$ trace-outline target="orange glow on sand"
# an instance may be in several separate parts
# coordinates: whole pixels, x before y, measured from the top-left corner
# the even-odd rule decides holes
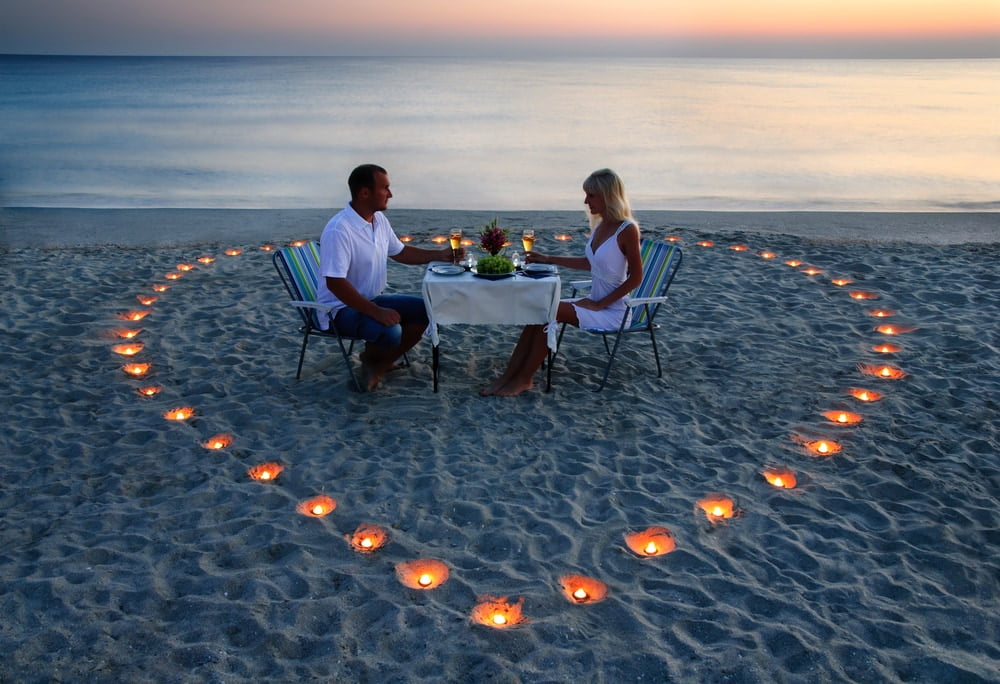
[[[140,353],[145,346],[140,342],[131,342],[131,343],[115,345],[111,348],[113,352],[121,355],[132,356]]]
[[[120,329],[116,330],[114,334],[118,337],[124,339],[132,339],[139,335],[142,331],[141,327],[140,329]]]
[[[871,300],[878,299],[880,295],[876,292],[866,291],[861,291],[855,290],[848,293],[851,298],[857,300]]]
[[[502,629],[514,627],[528,622],[522,611],[524,600],[522,596],[516,603],[510,603],[507,597],[494,598],[488,595],[479,597],[477,605],[472,609],[471,618],[473,622],[495,628]]]
[[[151,289],[156,292],[162,293],[167,291],[171,287],[166,284],[154,284]]]
[[[146,306],[150,306],[158,300],[158,296],[154,295],[137,295],[136,299],[141,305]]]
[[[177,280],[183,277],[183,273],[177,272],[173,272],[167,273],[164,277],[169,280]]]
[[[151,364],[147,363],[129,363],[122,367],[124,372],[129,375],[138,377],[147,374],[151,368]]]
[[[860,401],[865,402],[873,402],[881,400],[884,395],[875,391],[862,388],[851,388],[846,392]]]
[[[704,240],[696,243],[699,246],[707,248],[712,247],[716,244],[712,241],[708,240]]]
[[[202,256],[197,259],[198,262],[206,265],[214,262],[216,258],[208,256]]]
[[[233,435],[226,433],[221,433],[212,436],[202,443],[202,446],[207,449],[214,450],[220,450],[229,447],[233,442]]]
[[[163,417],[168,420],[175,421],[184,421],[194,416],[196,410],[192,407],[178,407],[169,410],[163,413]]]
[[[733,500],[721,494],[710,494],[696,502],[696,507],[702,510],[705,514],[708,520],[714,524],[722,520],[732,518],[736,513]]]
[[[356,551],[363,553],[371,553],[385,546],[390,540],[389,533],[385,528],[378,525],[366,523],[362,523],[356,529],[353,534],[345,536],[352,548]]]
[[[831,281],[835,286],[842,287],[852,283],[853,281],[849,279],[843,278],[836,278]]]
[[[664,527],[654,526],[644,530],[625,534],[625,543],[632,552],[641,557],[650,557],[663,555],[672,552],[677,546],[673,535],[670,530]]]
[[[842,446],[837,442],[826,439],[810,440],[797,436],[792,436],[793,441],[801,444],[809,451],[813,454],[821,456],[828,456],[838,453],[842,450]]]
[[[777,488],[791,489],[796,487],[797,483],[796,477],[793,471],[783,466],[767,467],[763,472],[763,476],[768,483]]]
[[[142,387],[136,389],[136,392],[142,396],[147,397],[154,396],[163,390],[160,386],[151,385]]]
[[[902,347],[898,345],[885,343],[872,346],[872,350],[878,353],[888,354],[895,353],[902,351]]]
[[[237,256],[242,254],[242,250],[237,248],[232,248],[225,251],[225,255],[230,256]]]
[[[834,423],[842,425],[854,425],[863,421],[863,417],[859,414],[846,411],[831,410],[821,413],[828,420]]]
[[[151,312],[147,310],[133,310],[131,311],[123,312],[118,314],[118,318],[122,320],[133,321],[137,321],[141,320],[150,314]]]
[[[899,368],[889,365],[877,365],[862,363],[857,365],[859,370],[863,374],[883,379],[894,380],[905,378],[907,374]]]
[[[913,326],[898,325],[886,324],[884,325],[880,325],[875,328],[876,331],[882,334],[889,335],[906,334],[914,331],[917,328]]]
[[[566,574],[559,579],[561,589],[564,595],[571,603],[582,604],[599,602],[606,598],[608,589],[606,584],[596,579],[576,574]]]
[[[402,584],[409,588],[421,590],[428,590],[436,588],[448,580],[449,572],[448,566],[439,560],[426,558],[407,562],[398,563],[395,567],[397,577]]]
[[[570,241],[573,239],[571,234],[565,233],[559,233],[554,236],[555,240],[563,242]],[[670,240],[668,237],[668,241]]]
[[[887,309],[877,309],[869,311],[869,314],[874,317],[881,318],[891,317],[897,314],[895,311]]]
[[[802,265],[803,263],[801,260],[791,259],[784,262],[788,267],[796,268]]]
[[[267,462],[255,465],[247,471],[247,475],[253,480],[263,482],[272,482],[279,476],[284,469],[284,466],[276,462]]]
[[[773,252],[769,251],[764,251],[759,253],[760,257],[766,260],[771,260],[776,258],[777,254]]]
[[[333,511],[336,507],[336,501],[329,496],[319,495],[300,502],[297,506],[296,510],[301,514],[313,517],[322,517]]]

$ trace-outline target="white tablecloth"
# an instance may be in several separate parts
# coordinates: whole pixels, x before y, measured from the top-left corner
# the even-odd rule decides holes
[[[429,270],[425,274],[422,290],[430,321],[428,333],[434,346],[439,346],[437,324],[510,325],[548,324],[548,346],[555,353],[557,342],[557,327],[555,323],[561,292],[561,281],[558,275],[541,278],[533,278],[521,275],[499,280],[489,280],[477,277],[469,272],[455,276],[436,275]]]

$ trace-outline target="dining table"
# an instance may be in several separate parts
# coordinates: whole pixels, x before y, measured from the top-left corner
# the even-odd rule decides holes
[[[555,267],[543,268],[539,265],[507,274],[480,274],[459,265],[434,263],[428,266],[422,282],[422,292],[429,319],[428,334],[433,346],[432,361],[433,391],[438,392],[440,364],[440,326],[455,324],[478,325],[545,325],[549,350],[547,369],[547,392],[551,387],[551,363],[557,348],[558,336],[556,317],[561,295],[561,280]]]

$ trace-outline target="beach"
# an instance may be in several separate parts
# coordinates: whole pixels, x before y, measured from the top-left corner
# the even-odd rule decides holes
[[[0,681],[356,681],[999,682],[1000,644],[1000,401],[1000,225],[995,214],[639,212],[644,237],[678,239],[685,258],[658,320],[664,376],[657,379],[648,344],[634,339],[619,355],[604,392],[594,393],[604,358],[599,339],[568,330],[547,393],[540,386],[517,398],[480,397],[477,391],[501,372],[519,331],[501,327],[447,326],[441,330],[441,388],[433,393],[427,340],[373,393],[356,392],[333,341],[312,340],[302,380],[295,380],[300,325],[264,247],[317,238],[330,211],[4,209],[1,248],[5,386],[0,492],[4,521],[0,535]],[[539,251],[582,254],[587,233],[581,212],[500,212],[503,226],[537,228]],[[391,210],[394,228],[421,245],[456,224],[471,233],[497,213]],[[486,596],[523,599],[524,623],[499,627],[473,622],[474,607]],[[396,565],[427,557],[448,567],[448,580],[428,591],[403,585]],[[677,548],[647,557],[628,548],[626,534],[667,527]],[[569,573],[604,582],[607,598],[590,604],[566,598],[559,583]],[[347,540],[363,522],[384,527],[390,541],[375,552],[356,551]],[[389,263],[390,290],[419,293],[423,268]],[[296,511],[301,503],[321,494],[336,501],[321,517]],[[732,502],[732,517],[714,516],[697,502],[714,495]],[[774,487],[763,474],[782,465],[795,474],[795,488]],[[273,461],[284,469],[268,481],[253,481],[247,470]],[[142,378],[122,371],[131,362],[152,364]],[[143,345],[132,357],[113,351],[120,344]],[[194,409],[186,420],[163,417],[176,408]],[[563,270],[564,291],[579,274]]]

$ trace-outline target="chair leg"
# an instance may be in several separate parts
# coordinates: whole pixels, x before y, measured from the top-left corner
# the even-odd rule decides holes
[[[301,379],[301,373],[303,365],[309,336],[308,329],[304,334],[300,354],[296,376],[296,380]]]
[[[611,368],[617,352],[623,334],[620,330],[616,336],[614,344],[609,353],[609,357],[605,369],[603,376],[599,385],[595,392],[599,392],[603,390],[610,373]],[[607,346],[606,338],[605,336],[605,343]]]
[[[345,346],[343,339],[338,336],[337,340],[347,368],[358,391],[363,392],[365,391],[360,382],[354,369],[351,359],[351,352],[352,354],[354,340],[351,340],[350,347]]]
[[[651,325],[649,329],[650,336],[655,359],[657,371],[657,376],[658,378],[662,377],[662,370],[659,352],[655,337],[655,328]]]

